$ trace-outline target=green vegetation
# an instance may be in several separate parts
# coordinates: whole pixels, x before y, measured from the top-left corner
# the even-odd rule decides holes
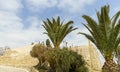
[[[44,71],[53,72],[88,72],[88,70],[86,66],[85,66],[86,64],[82,56],[78,54],[76,54],[78,53],[73,51],[66,49],[68,48],[58,49],[54,48],[46,49],[44,45],[43,47],[42,44],[36,44],[33,48],[31,52],[31,56],[33,57],[37,57],[39,61],[38,65],[37,65],[34,67],[40,71],[38,72],[46,72]]]
[[[84,59],[83,59],[81,55],[77,54],[77,52],[75,52],[71,51],[66,48],[62,48],[64,49],[52,49],[52,50],[48,52],[46,59],[50,64],[51,72],[88,72],[88,70],[86,66],[85,65]]]
[[[97,14],[98,22],[97,22],[89,16],[85,15],[83,15],[83,17],[86,21],[88,23],[83,25],[88,29],[88,31],[92,34],[81,33],[79,34],[85,35],[88,39],[92,41],[100,51],[104,57],[106,61],[103,66],[102,70],[104,71],[102,72],[120,72],[119,69],[118,65],[113,61],[113,59],[115,52],[117,48],[120,43],[120,35],[119,37],[120,33],[119,35],[120,31],[120,21],[118,21],[120,15],[120,11],[115,14],[112,18],[110,18],[109,13],[109,5],[105,6],[101,8],[101,12],[97,12]]]
[[[47,20],[42,22],[44,22],[43,28],[44,27],[46,31],[45,34],[47,34],[49,38],[52,42],[54,46],[54,48],[59,48],[60,45],[64,38],[71,32],[77,29],[78,28],[74,28],[73,25],[72,27],[73,21],[69,21],[66,23],[60,22],[60,17],[58,17],[56,21],[54,18],[51,20],[50,21],[47,17]]]

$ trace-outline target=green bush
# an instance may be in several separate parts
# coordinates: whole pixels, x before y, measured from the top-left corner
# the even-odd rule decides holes
[[[48,52],[47,55],[46,59],[50,64],[51,71],[49,72],[88,72],[88,70],[86,66],[85,67],[85,62],[82,56],[78,54],[77,53],[77,52],[72,51],[65,48],[61,49],[54,49]]]
[[[34,67],[40,71],[41,72],[42,70],[42,72],[46,71],[51,72],[88,72],[88,70],[86,66],[85,67],[85,62],[82,56],[76,52],[66,49],[68,48],[58,49],[53,48],[47,49],[48,48],[41,44],[36,44],[33,48],[30,54],[31,54],[32,57],[37,57],[39,61],[38,65],[37,65]],[[49,67],[48,65],[49,63]]]

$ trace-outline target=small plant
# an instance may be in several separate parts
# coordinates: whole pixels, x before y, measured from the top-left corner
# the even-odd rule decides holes
[[[51,48],[50,40],[48,38],[46,41],[46,46],[49,48]]]

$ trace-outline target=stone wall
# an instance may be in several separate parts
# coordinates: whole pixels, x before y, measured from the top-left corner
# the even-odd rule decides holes
[[[28,69],[30,71],[34,70],[33,67],[33,66],[37,65],[38,61],[37,59],[30,56],[29,52],[30,50],[32,47],[33,46],[28,46],[28,49],[27,46],[25,47],[24,46],[22,50],[21,52],[20,49],[8,50],[6,51],[4,56],[0,56],[0,65],[11,66],[15,67],[24,68]],[[86,65],[90,68],[88,69],[92,72],[100,72],[101,70],[102,65],[101,64],[99,55],[96,49],[95,49],[92,45],[90,49],[86,46],[79,46],[77,47],[71,48],[71,50],[76,51],[83,56],[86,61],[87,64]],[[22,51],[25,51],[26,51],[25,54],[24,53],[24,52],[22,54]],[[23,49],[27,49],[26,50],[25,50]],[[27,50],[28,50],[29,50],[28,52]]]
[[[87,46],[78,46],[70,49],[74,51],[75,51],[82,55],[86,62],[88,67],[91,72],[101,72],[102,65],[100,60],[100,56],[97,50],[94,46],[91,46],[90,48]]]
[[[5,66],[10,66],[14,67],[23,68],[29,69],[34,66],[37,65],[38,61],[37,59],[32,57],[29,55],[23,55],[25,54],[22,55],[18,53],[15,51],[6,51],[5,55],[4,56],[0,56],[0,65]],[[12,55],[12,56],[11,57],[11,55]],[[13,55],[14,55],[14,56],[13,57]]]

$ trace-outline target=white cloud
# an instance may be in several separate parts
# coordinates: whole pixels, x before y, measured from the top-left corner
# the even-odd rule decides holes
[[[41,9],[45,9],[55,7],[63,11],[69,12],[73,13],[78,12],[87,4],[91,4],[96,0],[86,0],[88,1],[84,0],[27,0],[26,3],[27,3],[29,8],[33,11],[38,10],[36,11],[41,11]]]
[[[86,4],[90,4],[94,2],[96,0],[86,0],[88,1],[84,0],[60,0],[59,5],[58,3],[58,8],[60,8],[62,10],[74,13],[75,12],[80,12],[80,11]]]
[[[6,32],[7,30],[7,32],[17,30],[15,29],[19,30],[18,29],[23,27],[22,20],[21,18],[17,16],[17,12],[18,14],[19,10],[20,12],[22,7],[21,0],[0,0],[0,30],[5,31]],[[18,27],[20,28],[17,28]]]
[[[10,12],[2,11],[0,11],[0,30],[4,32],[17,31],[15,30],[19,31],[18,30],[23,28],[22,20],[15,14]],[[18,27],[19,27],[19,28],[18,29]]]
[[[27,6],[31,8],[30,9],[34,11],[38,11],[42,9],[49,8],[55,6],[57,4],[57,0],[28,0],[25,2],[29,5]]]
[[[8,11],[15,12],[16,12],[23,7],[21,3],[21,0],[0,0],[0,10]]]

